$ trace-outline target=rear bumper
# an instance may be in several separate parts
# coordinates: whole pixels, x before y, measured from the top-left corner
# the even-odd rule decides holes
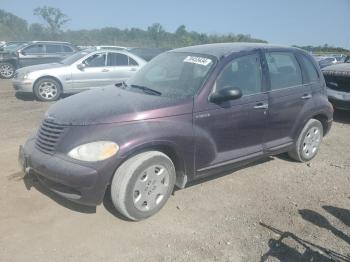
[[[340,109],[346,110],[350,110],[350,92],[346,92],[334,90],[329,88],[327,88],[327,93],[329,101],[330,101],[335,108]]]
[[[39,182],[52,191],[67,199],[81,204],[93,206],[100,204],[103,200],[105,191],[114,172],[115,165],[103,165],[95,168],[81,165],[67,160],[58,155],[51,155],[43,153],[35,147],[35,139],[33,138],[27,141],[24,146],[20,148],[19,157],[20,164],[26,173],[30,172],[38,178]]]
[[[33,81],[31,80],[22,80],[14,79],[12,80],[13,88],[17,91],[15,92],[32,93],[33,91]]]

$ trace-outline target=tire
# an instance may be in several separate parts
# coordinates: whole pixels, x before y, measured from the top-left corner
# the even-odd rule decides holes
[[[6,79],[10,79],[13,78],[14,75],[16,70],[15,66],[11,63],[7,62],[1,62],[0,65],[0,78]]]
[[[298,139],[296,141],[292,150],[287,153],[293,159],[300,162],[307,162],[313,159],[317,155],[323,136],[323,127],[320,121],[314,119],[310,119],[306,124],[299,135]]]
[[[150,152],[141,153],[125,161],[116,171],[113,178],[111,186],[111,198],[114,206],[120,214],[132,220],[137,221],[148,218],[156,213],[165,205],[173,190],[176,178],[175,168],[174,165],[169,157],[162,153],[157,151],[148,151]]]
[[[61,85],[58,81],[52,78],[46,77],[39,79],[35,84],[33,89],[35,97],[39,100],[42,101],[46,102],[55,101],[59,99],[61,95],[62,90]]]

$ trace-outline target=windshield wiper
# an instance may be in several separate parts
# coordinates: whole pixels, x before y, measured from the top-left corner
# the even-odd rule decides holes
[[[145,86],[135,85],[130,85],[130,87],[142,90],[143,92],[148,94],[160,96],[162,93],[153,89],[149,88]]]
[[[125,89],[128,85],[127,85],[125,81],[122,81],[118,82],[114,85],[117,87]]]

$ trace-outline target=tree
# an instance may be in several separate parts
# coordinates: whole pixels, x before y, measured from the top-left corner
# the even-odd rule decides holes
[[[150,26],[149,26],[147,31],[148,31],[149,36],[155,43],[156,47],[159,47],[161,42],[161,40],[165,33],[165,31],[162,26],[162,25],[158,23],[155,23]]]
[[[62,29],[64,25],[68,23],[70,20],[67,15],[66,15],[58,8],[56,8],[45,6],[41,7],[39,7],[35,9],[34,8],[33,14],[40,17],[47,23],[48,27],[48,29],[53,39],[56,39],[61,32],[62,34]]]

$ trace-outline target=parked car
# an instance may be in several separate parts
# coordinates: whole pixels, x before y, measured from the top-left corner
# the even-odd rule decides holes
[[[65,59],[58,63],[39,65],[22,68],[17,70],[13,82],[14,89],[20,93],[33,93],[40,101],[54,101],[60,98],[61,94],[69,94],[76,93],[90,89],[112,84],[129,78],[140,68],[147,62],[143,59],[126,51],[108,50],[101,50],[99,51],[81,51]]]
[[[164,52],[169,51],[169,49],[165,48],[141,48],[136,47],[132,48],[128,48],[127,50],[132,53],[140,57],[141,57],[148,62],[155,57],[160,54]]]
[[[153,59],[131,78],[114,86],[88,91],[62,100],[52,105],[48,110],[37,134],[29,139],[19,151],[19,160],[25,172],[33,174],[44,185],[63,197],[85,205],[96,205],[102,202],[107,188],[110,187],[112,203],[120,213],[131,220],[145,219],[159,211],[169,198],[175,185],[182,189],[188,182],[216,173],[230,170],[234,167],[271,155],[288,152],[290,157],[301,162],[308,162],[316,156],[323,137],[330,130],[333,114],[332,107],[327,99],[324,79],[314,59],[300,49],[261,44],[225,43],[186,47],[164,53]]]
[[[350,110],[350,63],[341,63],[343,64],[338,64],[326,67],[322,69],[323,74],[326,81],[328,98],[335,108],[343,110]]]
[[[13,49],[4,52],[0,52],[0,78],[8,79],[13,77],[16,69],[27,66],[39,64],[43,64],[48,63],[57,62],[70,55],[78,51],[76,47],[71,44],[66,42],[44,41],[33,41],[27,43],[23,45],[22,44]]]
[[[334,57],[317,57],[316,60],[317,60],[320,67],[320,68],[324,68],[324,67],[332,65],[338,63],[337,59]]]

